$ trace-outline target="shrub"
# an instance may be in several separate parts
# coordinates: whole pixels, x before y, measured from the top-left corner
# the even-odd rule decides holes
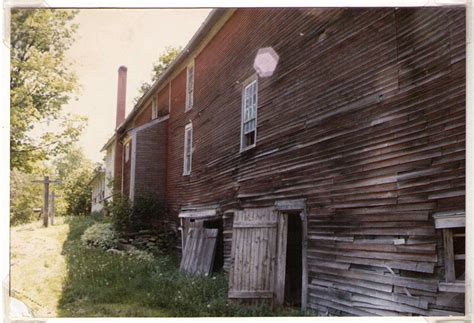
[[[117,246],[118,242],[118,236],[111,223],[96,223],[91,226],[85,230],[81,237],[81,241],[86,245],[92,246],[104,249],[112,248]]]
[[[130,230],[132,222],[132,208],[130,200],[125,196],[119,195],[113,196],[113,200],[109,207],[112,214],[111,220],[116,230],[122,232]]]
[[[102,221],[104,220],[104,216],[102,211],[93,211],[91,214],[91,218],[95,221]]]
[[[165,215],[165,210],[163,202],[159,200],[151,194],[143,193],[136,196],[133,203],[125,196],[115,196],[110,206],[110,209],[112,213],[112,221],[118,231],[127,232],[132,232],[152,228],[152,224],[164,219]]]
[[[136,259],[135,260],[147,262],[152,262],[154,259],[153,255],[150,253],[146,251],[137,249],[135,248],[134,248],[127,250],[126,253],[129,257]]]
[[[141,193],[135,197],[132,208],[132,216],[131,214],[132,222],[131,229],[136,231],[138,230],[149,229],[152,227],[152,223],[162,220],[165,216],[165,210],[163,202],[159,200],[153,195],[149,193]]]
[[[172,252],[176,246],[178,242],[178,238],[174,230],[173,230],[165,223],[161,223],[158,228],[157,238],[156,243],[158,249],[163,252],[168,254]]]

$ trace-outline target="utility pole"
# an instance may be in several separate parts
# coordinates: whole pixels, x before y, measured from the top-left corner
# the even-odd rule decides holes
[[[52,181],[49,180],[49,176],[44,176],[44,180],[35,180],[31,182],[38,183],[43,183],[44,185],[44,198],[43,213],[44,211],[43,218],[43,223],[45,227],[48,227],[49,207],[49,184],[52,183],[58,183],[62,182],[58,180]]]

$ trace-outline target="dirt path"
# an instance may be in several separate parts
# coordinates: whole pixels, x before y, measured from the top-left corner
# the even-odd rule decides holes
[[[22,301],[31,308],[35,317],[55,317],[57,314],[57,309],[58,301],[60,297],[66,272],[65,258],[61,253],[63,245],[69,230],[69,226],[61,221],[60,218],[57,224],[43,229],[41,222],[38,222],[16,227],[11,229],[11,285],[12,295]]]

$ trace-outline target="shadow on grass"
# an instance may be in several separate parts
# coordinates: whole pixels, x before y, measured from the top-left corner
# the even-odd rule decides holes
[[[85,247],[81,242],[80,238],[85,229],[97,221],[91,218],[72,218],[68,220],[70,229],[62,251],[66,258],[68,272],[64,283],[62,296],[59,302],[58,315],[64,317],[113,317],[117,316],[134,317],[172,317],[221,316],[262,316],[303,315],[298,311],[288,311],[272,312],[270,307],[266,305],[251,307],[246,307],[236,304],[229,304],[227,297],[227,275],[223,273],[217,273],[210,277],[198,277],[185,274],[179,271],[179,261],[173,256],[156,256],[152,262],[137,261],[126,256],[108,253],[102,250]]]

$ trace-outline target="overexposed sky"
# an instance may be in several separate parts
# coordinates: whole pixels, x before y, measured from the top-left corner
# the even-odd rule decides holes
[[[133,98],[138,95],[137,89],[143,81],[151,82],[151,74],[152,66],[166,46],[185,46],[210,12],[210,9],[81,9],[75,20],[79,25],[76,35],[76,41],[67,53],[67,58],[76,72],[82,89],[78,96],[78,100],[71,100],[69,104],[64,107],[64,111],[87,116],[89,120],[88,125],[81,137],[80,144],[83,148],[87,157],[95,161],[101,161],[103,156],[99,151],[112,134],[115,127],[115,116],[117,93],[117,72],[120,65],[124,65],[128,67],[127,84],[127,114],[133,107]]]

